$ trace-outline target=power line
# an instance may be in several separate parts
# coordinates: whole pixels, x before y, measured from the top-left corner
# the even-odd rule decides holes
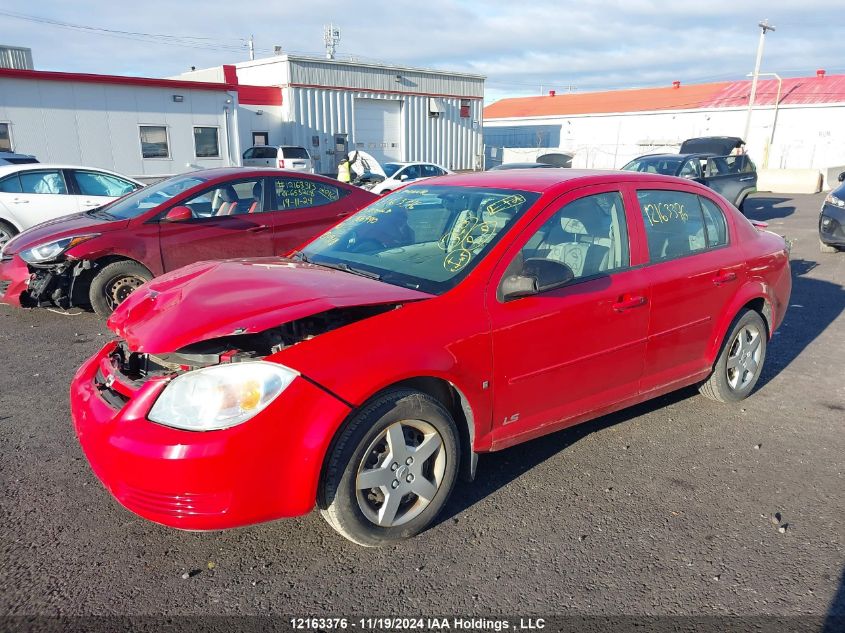
[[[36,16],[4,11],[0,11],[0,16],[31,22],[44,25],[93,33],[137,41],[154,42],[167,45],[198,49],[213,50],[241,51],[246,49],[246,39],[242,38],[225,37],[221,38],[183,35],[159,34],[111,29],[78,24]],[[219,40],[240,41],[242,45],[220,44]],[[211,42],[219,42],[212,45]]]

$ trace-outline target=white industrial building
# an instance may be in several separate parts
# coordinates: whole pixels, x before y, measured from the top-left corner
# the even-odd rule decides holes
[[[505,99],[487,106],[484,112],[484,143],[488,166],[492,163],[531,160],[544,155],[574,167],[601,168],[619,168],[636,156],[648,153],[677,151],[683,139],[701,136],[744,136],[751,82],[747,80],[682,86],[679,81],[670,87],[567,94]],[[748,151],[761,173],[761,190],[767,186],[767,179],[795,178],[818,181],[820,176],[830,185],[832,175],[840,172],[845,164],[845,75],[828,75],[821,70],[815,76],[783,79],[760,79],[746,142]]]
[[[381,161],[431,161],[453,170],[479,169],[482,161],[481,127],[484,77],[479,75],[304,56],[279,55],[229,66],[193,71],[178,76],[183,79],[229,83],[236,82],[277,88],[280,92],[280,107],[270,108],[241,102],[239,122],[242,143],[246,145],[266,138],[269,144],[300,145],[306,147],[315,159],[317,172],[334,173],[338,161],[346,151],[363,150]]]
[[[11,69],[0,69],[0,149],[36,155],[40,161],[102,167],[144,180],[152,180],[191,170],[239,164],[241,150],[237,129],[238,86],[233,85],[160,79]]]
[[[34,154],[42,161],[103,167],[147,181],[195,169],[240,165],[243,152],[254,144],[302,145],[313,155],[317,172],[332,174],[345,151],[364,150],[380,160],[427,160],[455,170],[480,168],[482,158],[481,125],[484,80],[481,76],[286,55],[192,72],[170,79],[37,71],[24,68],[0,68],[0,150]],[[19,67],[27,52],[8,49]]]

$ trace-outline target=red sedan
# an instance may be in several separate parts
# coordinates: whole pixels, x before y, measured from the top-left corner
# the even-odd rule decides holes
[[[429,525],[448,498],[459,473],[474,477],[478,453],[502,449],[695,383],[714,400],[733,402],[747,398],[759,377],[769,338],[782,321],[792,286],[784,239],[752,224],[715,192],[691,181],[644,174],[563,170],[531,170],[446,176],[394,192],[358,212],[289,257],[198,263],[152,281],[128,298],[108,322],[118,336],[78,370],[71,389],[73,423],[92,468],[121,504],[152,521],[188,530],[228,528],[307,513],[317,504],[332,527],[354,542],[371,546],[410,537]]]
[[[154,184],[99,208],[40,224],[10,240],[0,252],[0,302],[26,306],[50,305],[91,307],[105,317],[139,285],[161,274],[197,261],[237,257],[281,255],[313,238],[378,196],[325,177],[288,171],[229,168],[187,173]]]

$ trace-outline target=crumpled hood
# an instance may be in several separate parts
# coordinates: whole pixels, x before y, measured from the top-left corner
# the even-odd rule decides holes
[[[428,294],[340,271],[280,258],[273,257],[197,263],[154,279],[131,294],[115,311],[108,321],[108,327],[124,339],[133,351],[149,353],[169,353],[200,341],[236,334],[257,333],[288,322],[335,308],[415,301],[433,297]]]
[[[81,212],[53,219],[34,226],[22,232],[7,243],[4,252],[8,255],[12,255],[35,246],[63,238],[92,233],[103,233],[124,228],[130,220],[118,219],[110,219],[100,216],[93,216],[85,212]]]

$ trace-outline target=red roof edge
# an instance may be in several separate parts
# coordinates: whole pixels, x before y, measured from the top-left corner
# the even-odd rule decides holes
[[[0,69],[0,78],[11,78],[67,82],[76,82],[121,85],[193,89],[218,91],[223,90],[230,91],[237,90],[237,84],[204,82],[155,78],[92,74],[13,69]]]

